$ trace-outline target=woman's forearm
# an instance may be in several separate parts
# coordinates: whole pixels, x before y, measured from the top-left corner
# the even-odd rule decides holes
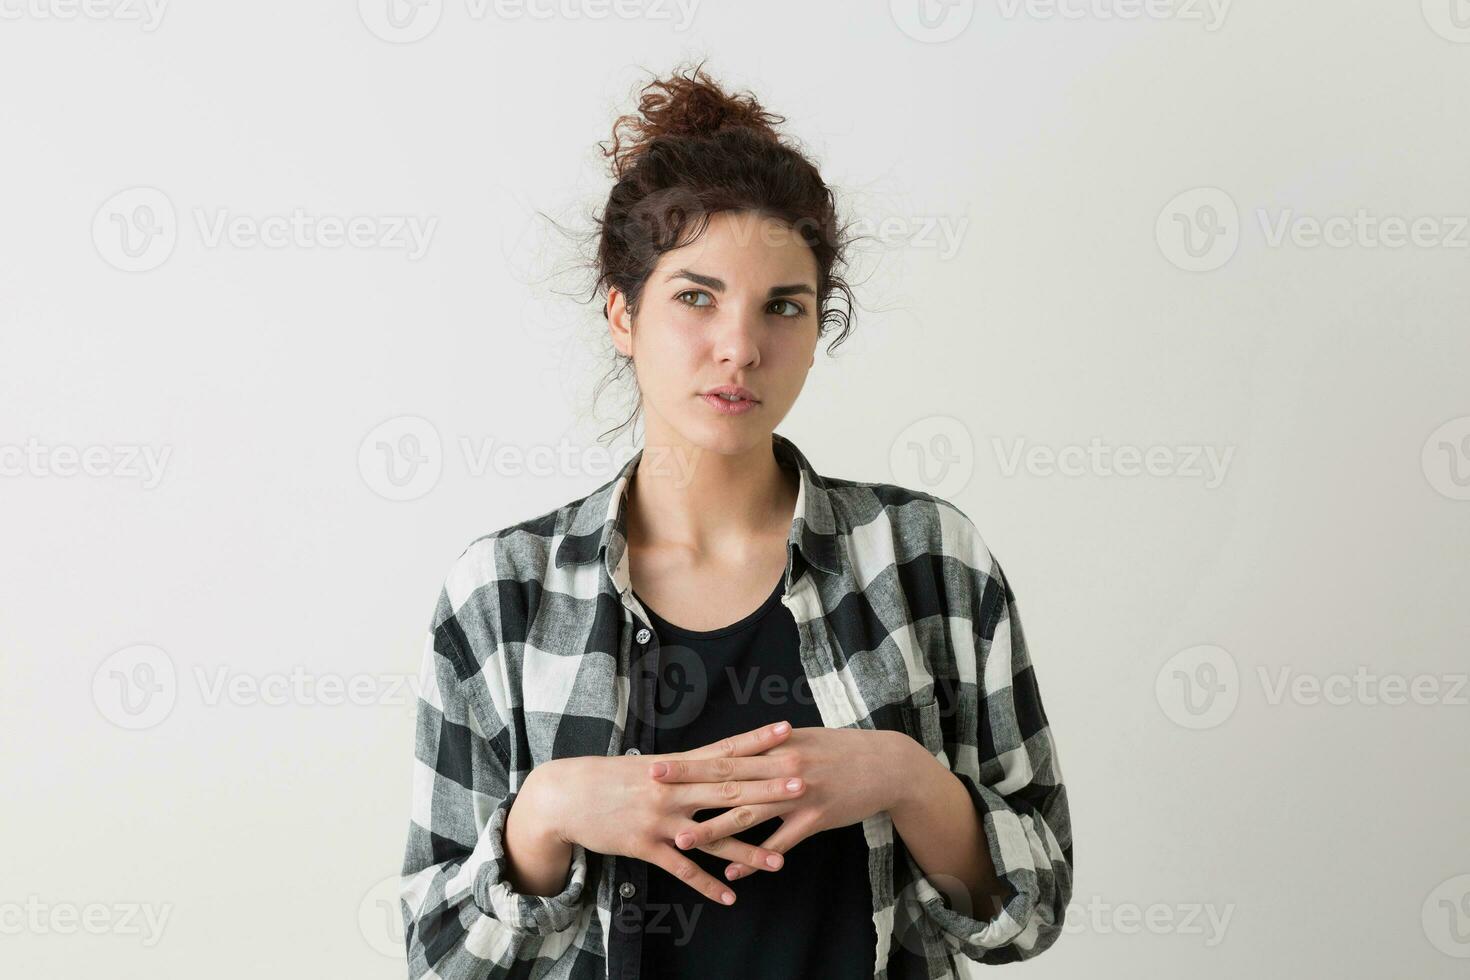
[[[908,739],[906,764],[896,769],[903,779],[898,803],[889,810],[894,828],[921,869],[937,886],[947,880],[959,881],[967,889],[972,905],[969,914],[981,921],[989,921],[999,910],[998,896],[1003,894],[975,807],[965,787],[951,771],[914,740]],[[957,896],[949,894],[952,904]]]

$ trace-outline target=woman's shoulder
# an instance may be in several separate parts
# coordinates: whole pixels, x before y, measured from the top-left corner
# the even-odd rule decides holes
[[[534,515],[477,535],[464,546],[453,560],[445,580],[451,608],[458,609],[488,585],[496,585],[497,602],[527,588],[545,586],[556,568],[555,556],[558,543],[565,540],[579,508],[592,495],[588,494]]]
[[[825,478],[839,532],[847,535],[859,546],[865,538],[871,539],[874,527],[886,525],[891,535],[890,541],[900,553],[912,556],[925,552],[939,556],[959,558],[982,572],[990,569],[994,559],[976,523],[967,512],[952,500],[924,490],[892,482]]]

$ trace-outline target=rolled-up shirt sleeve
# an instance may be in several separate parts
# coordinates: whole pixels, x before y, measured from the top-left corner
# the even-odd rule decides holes
[[[410,825],[399,893],[410,977],[504,977],[548,942],[568,940],[584,897],[589,862],[585,848],[574,844],[569,873],[559,894],[545,896],[518,893],[507,879],[506,820],[519,790],[511,788],[509,733],[497,711],[482,698],[473,704],[464,692],[464,678],[478,669],[453,614],[447,590],[443,590],[424,650],[418,696]]]
[[[977,963],[997,964],[1032,958],[1048,949],[1060,935],[1072,891],[1073,855],[1068,801],[1057,752],[1009,581],[966,517],[953,526],[953,553],[962,564],[951,563],[970,625],[953,643],[954,662],[939,672],[954,684],[954,705],[941,720],[946,747],[953,747],[949,766],[967,790],[974,805],[1001,888],[999,912],[982,919],[958,909],[936,888],[921,904],[953,951]]]

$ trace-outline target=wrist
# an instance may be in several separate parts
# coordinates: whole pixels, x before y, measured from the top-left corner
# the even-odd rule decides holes
[[[889,739],[889,762],[884,771],[890,774],[889,804],[886,808],[892,817],[911,810],[917,801],[928,794],[930,783],[928,777],[937,760],[912,738],[902,731],[883,732]]]
[[[504,830],[506,861],[504,879],[514,891],[522,894],[546,897],[555,895],[565,888],[572,865],[573,847],[561,840],[553,822],[549,820],[549,811],[543,793],[547,783],[544,776],[534,781],[529,773],[510,810]]]

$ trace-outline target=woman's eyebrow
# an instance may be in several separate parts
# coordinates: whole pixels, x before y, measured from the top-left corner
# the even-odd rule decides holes
[[[677,278],[683,278],[722,293],[726,286],[725,282],[717,277],[707,276],[685,269],[674,270],[665,281],[670,281]],[[815,290],[810,285],[803,283],[772,287],[768,294],[770,298],[779,298],[794,295],[808,295],[815,296]]]

